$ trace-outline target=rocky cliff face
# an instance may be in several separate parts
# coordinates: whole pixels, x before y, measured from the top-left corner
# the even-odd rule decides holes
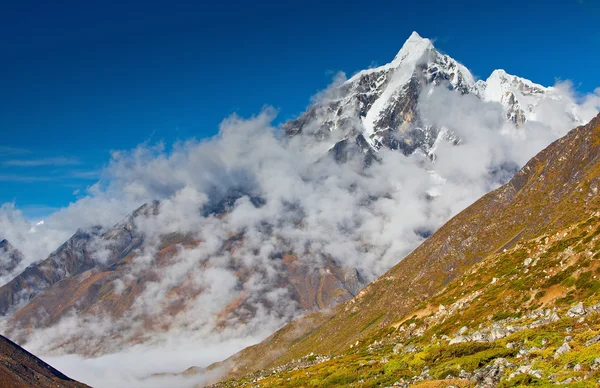
[[[13,247],[8,240],[4,239],[5,240],[0,241],[0,279],[10,275],[23,260],[23,256],[22,253]]]

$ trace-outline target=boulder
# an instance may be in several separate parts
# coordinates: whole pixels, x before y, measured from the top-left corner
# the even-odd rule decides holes
[[[567,316],[572,317],[578,317],[585,316],[587,312],[582,302],[579,302],[579,303],[569,309],[567,313]]]
[[[461,335],[460,335],[456,337],[451,339],[449,343],[450,345],[455,344],[467,342],[469,341],[469,338]]]
[[[564,342],[555,352],[554,357],[555,359],[568,352],[571,351],[571,348],[567,342]]]
[[[586,342],[585,346],[590,346],[600,341],[600,334],[597,335],[591,338],[587,341]]]
[[[499,383],[504,373],[504,367],[498,366],[489,365],[475,371],[471,379],[474,380],[479,387],[496,387]]]

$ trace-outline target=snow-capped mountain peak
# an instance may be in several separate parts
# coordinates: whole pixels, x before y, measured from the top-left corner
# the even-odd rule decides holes
[[[405,63],[410,61],[414,62],[418,62],[425,54],[434,49],[433,43],[429,39],[421,37],[417,32],[413,32],[410,36],[405,42],[400,50],[391,63],[397,65],[401,63]]]
[[[429,85],[447,88],[462,94],[471,94],[485,101],[502,104],[507,121],[517,126],[521,125],[526,121],[535,121],[538,108],[543,100],[561,98],[554,88],[541,86],[526,79],[511,75],[500,69],[496,70],[485,81],[476,79],[466,67],[451,57],[436,50],[431,40],[420,36],[417,32],[413,32],[391,62],[378,67],[360,71],[341,85],[325,99],[310,107],[302,117],[284,124],[284,130],[291,136],[301,133],[310,134],[320,140],[330,142],[328,147],[344,160],[349,149],[346,145],[357,145],[361,152],[370,157],[382,147],[398,150],[408,155],[418,150],[431,156],[437,142],[443,138],[453,141],[458,141],[454,136],[441,129],[428,126],[419,115],[419,100],[422,92]],[[570,113],[574,125],[581,124],[575,106]]]
[[[535,120],[535,115],[534,111],[541,98],[549,93],[551,89],[517,76],[511,75],[502,69],[498,69],[493,71],[486,81],[481,86],[481,95],[485,101],[499,102],[504,106],[508,119],[518,125],[523,123],[527,120]]]

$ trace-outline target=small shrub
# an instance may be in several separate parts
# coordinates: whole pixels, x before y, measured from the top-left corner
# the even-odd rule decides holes
[[[448,360],[460,357],[471,355],[494,347],[494,344],[474,342],[463,343],[450,345],[442,345],[431,350],[424,356],[424,361],[428,363],[441,363]]]
[[[553,285],[562,283],[564,281],[571,276],[571,274],[577,269],[573,266],[571,266],[556,274],[546,281],[546,282],[543,287],[544,288],[548,288],[552,286]]]
[[[566,287],[571,287],[575,285],[576,280],[573,276],[569,276],[569,277],[563,280],[560,284],[565,286]]]
[[[498,386],[498,388],[521,387],[525,387],[538,385],[542,382],[537,378],[528,374],[520,374],[509,380],[505,380],[501,382]]]

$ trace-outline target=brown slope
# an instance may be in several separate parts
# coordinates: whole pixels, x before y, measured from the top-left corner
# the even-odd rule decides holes
[[[370,284],[353,299],[329,312],[314,314],[287,325],[261,343],[246,349],[222,363],[213,365],[210,369],[223,368],[226,377],[241,376],[256,370],[280,364],[313,352],[320,354],[337,354],[348,348],[352,343],[402,318],[420,303],[440,290],[447,284],[485,257],[509,248],[519,242],[530,239],[542,232],[549,233],[584,219],[600,209],[599,193],[600,187],[600,114],[588,124],[574,129],[569,134],[553,143],[528,162],[509,183],[486,195],[452,219],[406,258],[377,280]]]
[[[98,268],[100,265],[94,257],[98,249],[98,242],[103,241],[110,252],[107,262],[108,265],[115,263],[127,255],[143,243],[143,236],[136,230],[135,221],[138,217],[146,217],[158,211],[158,201],[151,204],[146,204],[137,209],[128,217],[103,234],[100,227],[94,227],[87,230],[79,230],[47,258],[40,262],[31,265],[9,282],[0,287],[0,315],[7,315],[59,281],[81,274],[92,269]]]
[[[149,333],[167,331],[171,328],[168,320],[149,315],[132,315],[133,306],[148,284],[157,281],[157,271],[174,263],[178,251],[194,248],[202,243],[185,235],[173,234],[163,238],[161,249],[155,254],[153,266],[131,275],[137,253],[133,252],[118,262],[108,266],[97,266],[84,272],[60,280],[34,296],[27,304],[13,312],[8,321],[8,334],[20,342],[26,342],[30,333],[35,329],[49,327],[74,313],[81,316],[97,319],[110,318],[127,322],[125,327],[135,320],[143,319],[143,330],[138,330],[126,337],[117,331],[109,340],[102,338],[93,341],[70,337],[57,344],[63,351],[91,356],[96,356],[127,344],[145,342]],[[330,258],[323,257],[318,267],[290,253],[272,258],[279,269],[274,285],[281,288],[287,288],[293,301],[297,303],[300,312],[307,313],[334,306],[353,297],[364,284],[356,269],[342,267]],[[203,291],[189,279],[167,291],[164,302],[168,316],[174,316],[187,308],[187,304],[201,295]],[[218,314],[222,327],[226,327],[229,318],[235,317],[244,320],[250,318],[254,307],[244,292]],[[241,285],[258,274],[249,270],[242,263],[233,261],[229,269],[235,272]],[[225,242],[223,249],[232,253],[243,239],[243,235],[235,235]],[[198,259],[198,266],[204,268],[207,264]],[[115,286],[115,281],[119,281],[120,289]]]
[[[71,379],[5,337],[0,335],[0,388],[43,388],[47,387],[64,388],[88,387],[88,386]]]

